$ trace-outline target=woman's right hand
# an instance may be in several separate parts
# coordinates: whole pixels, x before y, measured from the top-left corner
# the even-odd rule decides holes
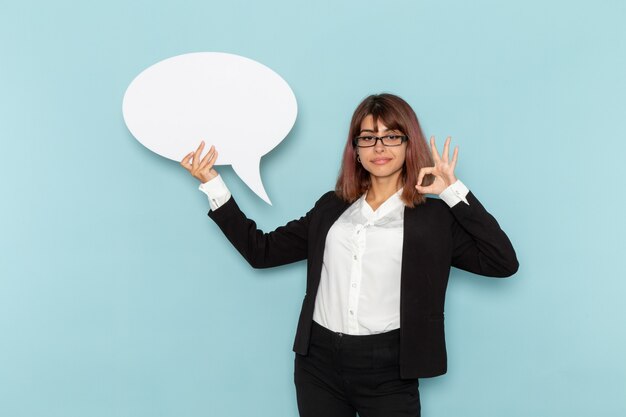
[[[184,168],[190,172],[192,176],[196,178],[203,183],[205,183],[214,178],[219,174],[217,172],[213,167],[217,159],[218,154],[213,145],[201,161],[200,158],[205,145],[205,141],[202,141],[196,151],[192,151],[183,158],[180,163]]]

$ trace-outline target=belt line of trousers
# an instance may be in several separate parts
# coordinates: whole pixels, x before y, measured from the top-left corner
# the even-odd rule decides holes
[[[388,332],[372,335],[357,336],[334,332],[313,321],[308,355],[296,354],[294,376],[300,417],[355,417],[358,412],[359,417],[420,417],[420,401],[417,379],[400,379],[399,368],[399,329]]]

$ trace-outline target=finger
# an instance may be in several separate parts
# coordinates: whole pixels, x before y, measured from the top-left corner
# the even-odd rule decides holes
[[[208,162],[208,164],[205,168],[209,170],[211,170],[217,161],[218,153],[215,149],[211,158]]]
[[[423,178],[426,174],[431,174],[433,170],[433,167],[425,167],[421,169],[420,169],[417,180],[417,182],[416,186],[421,186]]]
[[[449,160],[449,146],[451,141],[451,137],[449,136],[448,135],[444,144],[443,155],[443,161],[447,163]]]
[[[431,136],[430,141],[432,157],[435,162],[436,163],[440,161],[440,157],[437,150],[435,143],[435,137],[433,136]]]
[[[192,151],[183,158],[180,162],[180,163],[186,170],[190,171],[192,166],[191,165],[191,159],[194,153],[193,151]]]
[[[455,169],[458,157],[458,145],[454,147],[453,156],[450,166],[451,166],[451,170],[454,171],[454,169]]]
[[[208,162],[213,156],[215,149],[214,145],[213,144],[207,153],[201,161],[199,167],[201,169],[205,167]]]
[[[416,185],[415,187],[420,194],[433,194],[432,187],[432,186],[423,187],[423,186]]]
[[[205,144],[202,140],[194,155],[192,165],[192,166],[195,171],[198,167],[200,162],[201,154]]]

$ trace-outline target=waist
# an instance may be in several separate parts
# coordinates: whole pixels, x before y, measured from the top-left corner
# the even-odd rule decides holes
[[[364,347],[371,346],[376,346],[388,344],[398,344],[400,337],[400,329],[397,329],[386,332],[368,335],[351,335],[339,332],[335,332],[326,328],[313,320],[311,330],[311,339],[321,343],[334,345],[340,343],[344,346],[351,346],[351,345]]]

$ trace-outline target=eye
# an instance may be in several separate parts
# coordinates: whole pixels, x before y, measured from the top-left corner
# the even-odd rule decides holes
[[[359,138],[361,139],[360,140],[368,142],[370,142],[376,139],[372,136],[363,136]]]

